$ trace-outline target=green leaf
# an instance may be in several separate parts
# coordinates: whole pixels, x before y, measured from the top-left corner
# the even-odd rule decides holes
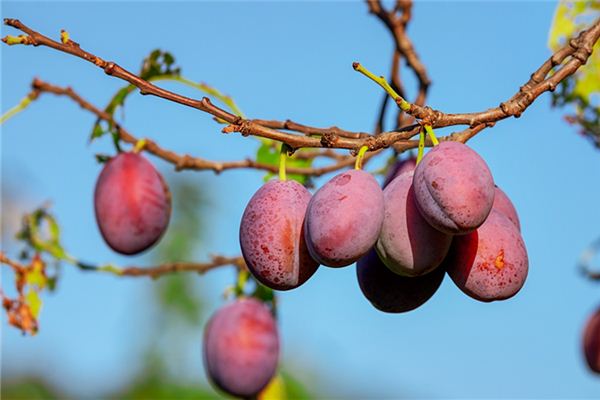
[[[102,136],[107,132],[106,130],[102,128],[101,121],[97,120],[93,127],[92,132],[90,136],[90,142],[97,138],[98,138]]]
[[[139,75],[142,79],[150,81],[154,80],[171,78],[180,76],[180,68],[173,67],[176,58],[170,53],[155,49],[143,60]],[[118,109],[123,107],[128,96],[136,90],[136,86],[132,85],[127,85],[118,90],[113,96],[104,110],[108,114],[114,118],[115,113]],[[113,125],[109,124],[108,128],[103,128],[100,120],[97,120],[92,130],[90,141],[100,137],[109,132],[115,134]]]
[[[33,317],[37,319],[41,310],[42,305],[42,301],[37,291],[33,290],[29,290],[25,296],[25,300],[28,307],[29,307]]]
[[[582,134],[592,140],[595,145],[600,147],[600,111],[593,99],[600,97],[600,44],[596,43],[592,54],[585,65],[581,67],[571,76],[561,82],[556,90],[552,95],[552,106],[568,107],[576,113],[564,117],[570,124],[579,125]],[[558,4],[549,36],[549,45],[552,50],[558,50],[569,38],[574,36],[600,16],[600,3],[592,0],[574,2],[563,0]]]
[[[567,2],[561,1],[558,5],[555,13],[549,37],[549,47],[553,50],[557,50],[560,46],[564,45],[565,40],[571,36],[574,33],[575,27],[574,19],[572,15],[571,8]]]
[[[34,258],[32,265],[33,268],[27,272],[25,279],[27,284],[31,286],[36,286],[38,290],[43,289],[47,283],[47,279],[44,272],[44,263],[38,258]]]
[[[576,82],[573,91],[574,95],[586,98],[590,98],[592,95],[600,93],[600,42],[597,42],[594,47],[593,52],[586,64],[579,69],[576,74]]]
[[[280,152],[279,148],[273,146],[273,141],[263,142],[257,151],[256,158],[257,162],[276,166],[279,165],[279,156]],[[312,164],[313,159],[300,159],[293,155],[287,159],[286,163],[287,167],[309,168]],[[287,174],[288,179],[292,179],[304,185],[308,183],[308,178],[306,175],[296,174]],[[265,175],[264,180],[265,182],[271,179],[275,174],[269,172]],[[297,154],[303,150],[299,150],[294,154]]]
[[[180,68],[176,67],[173,67],[175,60],[174,56],[170,53],[156,49],[150,53],[150,55],[145,58],[142,64],[141,70],[139,75],[143,79],[148,80],[159,75],[165,75],[180,76]]]

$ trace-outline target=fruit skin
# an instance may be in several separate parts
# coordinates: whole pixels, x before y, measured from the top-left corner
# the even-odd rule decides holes
[[[268,307],[263,303],[253,298],[241,298],[217,311],[208,322],[205,328],[203,347],[204,365],[210,380],[220,389],[234,396],[246,398],[254,396],[260,392],[269,382],[275,374],[279,355],[279,338],[276,324]]]
[[[401,313],[410,311],[419,307],[432,297],[442,283],[445,273],[444,268],[438,268],[428,274],[417,277],[407,277],[398,275],[390,271],[382,262],[375,251],[371,251],[357,262],[357,277],[361,291],[374,307],[381,311],[389,313]]]
[[[307,189],[295,181],[289,181],[271,180],[261,187],[250,200],[245,210],[241,221],[239,238],[242,253],[250,271],[256,279],[268,287],[278,290],[287,290],[295,288],[301,285],[313,275],[319,264],[310,257],[304,237],[304,221],[306,209],[311,197]]]
[[[305,224],[305,237],[311,256],[322,264],[331,267],[340,267],[352,264],[370,250],[376,242],[380,232],[384,216],[384,208],[383,193],[374,177],[370,174],[361,170],[350,170],[336,176],[320,188],[311,199],[307,209]]]
[[[600,374],[600,309],[597,309],[589,318],[586,324],[583,335],[583,351],[587,364],[592,371]]]
[[[136,254],[149,248],[159,240],[166,230],[169,222],[171,210],[171,198],[169,190],[162,177],[150,162],[145,159],[141,154],[128,152],[118,154],[105,164],[98,178],[95,189],[94,202],[96,219],[101,233],[105,241],[114,251],[128,255]]]
[[[462,143],[450,141],[445,141],[436,146],[425,155],[415,170],[413,182],[414,186],[416,202],[424,218],[437,229],[448,234],[465,234],[473,231],[483,223],[489,214],[494,200],[495,188],[492,176],[484,160],[474,151]]]
[[[463,292],[475,299],[485,302],[508,299],[516,294],[524,285],[528,271],[528,255],[522,237],[512,222],[505,215],[493,209],[484,224],[473,233],[454,237],[449,253],[443,265],[454,282]]]
[[[519,218],[516,210],[513,204],[506,194],[498,187],[496,185],[494,200],[492,208],[504,214],[507,218],[513,222],[519,231],[521,231],[521,227]]]
[[[384,190],[385,217],[379,238],[376,245],[376,249],[383,262],[389,269],[397,274],[408,276],[416,276],[423,275],[437,268],[443,261],[450,247],[452,237],[433,228],[422,216],[415,203],[413,185],[413,171],[408,171],[394,179]]]
[[[395,162],[389,170],[387,174],[383,184],[383,188],[386,188],[393,179],[401,175],[406,172],[410,171],[414,171],[416,167],[416,157],[411,156],[408,158],[399,160]]]

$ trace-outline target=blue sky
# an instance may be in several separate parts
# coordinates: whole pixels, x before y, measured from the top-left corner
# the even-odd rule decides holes
[[[561,110],[551,110],[549,95],[542,95],[521,118],[502,121],[469,143],[487,162],[497,183],[511,198],[519,213],[530,260],[530,273],[524,288],[514,299],[485,305],[464,296],[447,277],[438,293],[424,306],[409,314],[389,315],[376,312],[359,292],[354,266],[342,269],[321,268],[304,287],[280,295],[283,357],[309,387],[316,381],[322,395],[345,397],[591,397],[600,394],[600,379],[587,372],[580,351],[580,335],[586,318],[599,303],[598,285],[584,280],[574,268],[579,254],[600,232],[600,186],[594,183],[600,169],[600,154],[563,121]],[[247,115],[258,118],[291,119],[318,126],[338,125],[351,130],[371,130],[381,94],[376,86],[352,70],[351,63],[358,60],[377,73],[388,73],[392,46],[389,34],[361,2],[299,3],[242,2],[58,3],[2,2],[2,17],[14,17],[55,38],[63,27],[85,48],[136,72],[143,57],[156,47],[172,51],[187,78],[206,82],[232,95]],[[94,275],[67,268],[56,294],[46,296],[39,336],[25,338],[2,323],[2,370],[4,377],[25,372],[40,372],[78,396],[94,396],[121,385],[131,376],[153,314],[147,302],[151,282]],[[487,109],[510,97],[549,54],[546,43],[555,2],[417,2],[409,33],[433,81],[428,104],[448,112],[467,112]],[[99,262],[144,263],[144,257],[126,259],[111,252],[102,241],[95,223],[91,199],[99,167],[92,155],[112,151],[108,139],[89,145],[87,140],[94,118],[66,100],[45,95],[25,112],[2,126],[1,142],[3,199],[19,193],[24,212],[50,198],[61,222],[66,247],[83,258]],[[123,124],[136,135],[150,137],[168,148],[217,160],[234,160],[254,155],[257,142],[235,135],[224,136],[209,116],[156,98],[133,95],[128,101]],[[1,46],[3,111],[23,98],[34,75],[58,85],[70,85],[94,104],[103,105],[123,83],[84,62],[46,48]],[[205,219],[211,231],[197,256],[200,261],[211,253],[238,254],[237,230],[245,204],[263,182],[260,171],[235,171],[216,176],[209,172],[183,172],[206,190],[212,208]],[[221,270],[201,277],[203,295],[217,308],[223,288],[232,281],[231,270]],[[175,360],[187,380],[204,381],[198,332],[185,359]],[[173,167],[153,158],[155,164],[169,177]],[[414,91],[415,81],[403,70],[407,87]],[[173,85],[164,85],[195,97],[198,93]],[[2,270],[3,285],[11,283],[11,275]],[[3,26],[2,35],[14,32]]]

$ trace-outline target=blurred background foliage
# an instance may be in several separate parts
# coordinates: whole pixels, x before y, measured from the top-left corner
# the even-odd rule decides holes
[[[570,77],[562,81],[552,96],[553,106],[564,107],[570,114],[565,115],[565,120],[571,124],[578,127],[580,133],[591,141],[595,146],[600,148],[600,41],[594,45],[594,51],[586,64]],[[550,31],[549,38],[549,47],[553,52],[565,45],[568,39],[582,30],[600,16],[600,2],[596,0],[572,1],[562,0],[557,7]]]

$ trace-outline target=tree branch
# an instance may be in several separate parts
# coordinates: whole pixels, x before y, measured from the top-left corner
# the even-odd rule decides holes
[[[356,133],[357,137],[343,137],[335,133],[323,133],[321,137],[303,136],[288,133],[262,125],[254,120],[245,119],[234,115],[214,105],[205,97],[200,100],[192,99],[158,87],[142,79],[113,62],[108,62],[80,48],[79,44],[63,36],[63,42],[59,43],[29,28],[16,19],[5,19],[5,24],[25,32],[27,36],[17,38],[9,36],[2,39],[6,44],[43,45],[79,57],[101,68],[108,74],[125,80],[139,88],[142,94],[150,94],[206,112],[229,123],[222,131],[226,133],[239,132],[243,135],[254,135],[279,141],[287,144],[293,149],[305,147],[322,147],[358,150],[361,146],[366,146],[372,151],[388,147],[398,142],[395,147],[400,151],[417,147],[418,142],[410,139],[418,132],[419,127],[414,125],[400,130],[383,133],[379,135],[362,137],[361,133]],[[576,38],[569,41],[567,45],[558,51],[537,70],[526,84],[521,87],[518,93],[498,107],[475,113],[448,114],[414,103],[410,105],[409,114],[434,128],[456,125],[467,125],[472,128],[482,125],[488,126],[497,121],[512,116],[518,117],[538,96],[547,91],[555,89],[558,83],[573,73],[586,62],[591,54],[593,46],[600,36],[600,18],[588,29],[584,31]],[[413,48],[405,45],[399,49],[405,56],[414,70],[420,76],[423,88],[429,84],[429,79],[424,72]],[[369,5],[376,15],[382,15],[377,1],[369,1]],[[549,77],[548,72],[568,58],[570,59]],[[452,140],[453,134],[439,140]],[[392,28],[396,37],[397,28],[394,24]],[[396,40],[403,40],[399,35]],[[385,16],[384,23],[389,18]]]
[[[193,157],[187,154],[181,155],[163,148],[150,139],[145,139],[144,150],[174,165],[177,170],[211,170],[217,173],[227,170],[245,168],[250,168],[277,173],[279,166],[259,162],[249,159],[236,161],[220,162],[207,160],[199,157]],[[122,141],[131,144],[135,144],[140,140],[115,121],[112,116],[84,99],[71,88],[56,86],[36,78],[32,83],[32,91],[26,98],[37,99],[41,93],[49,93],[70,98],[82,108],[90,112],[99,118],[114,125]],[[315,168],[287,167],[288,173],[318,176],[353,165],[355,157],[345,156],[335,153],[328,148],[320,152],[314,152],[310,155],[304,155],[314,157],[322,155],[336,160],[336,163],[323,167]],[[318,128],[305,127],[290,121],[289,122],[299,129],[313,130]],[[375,156],[378,152],[371,152],[368,158]],[[274,124],[278,121],[268,121]]]

